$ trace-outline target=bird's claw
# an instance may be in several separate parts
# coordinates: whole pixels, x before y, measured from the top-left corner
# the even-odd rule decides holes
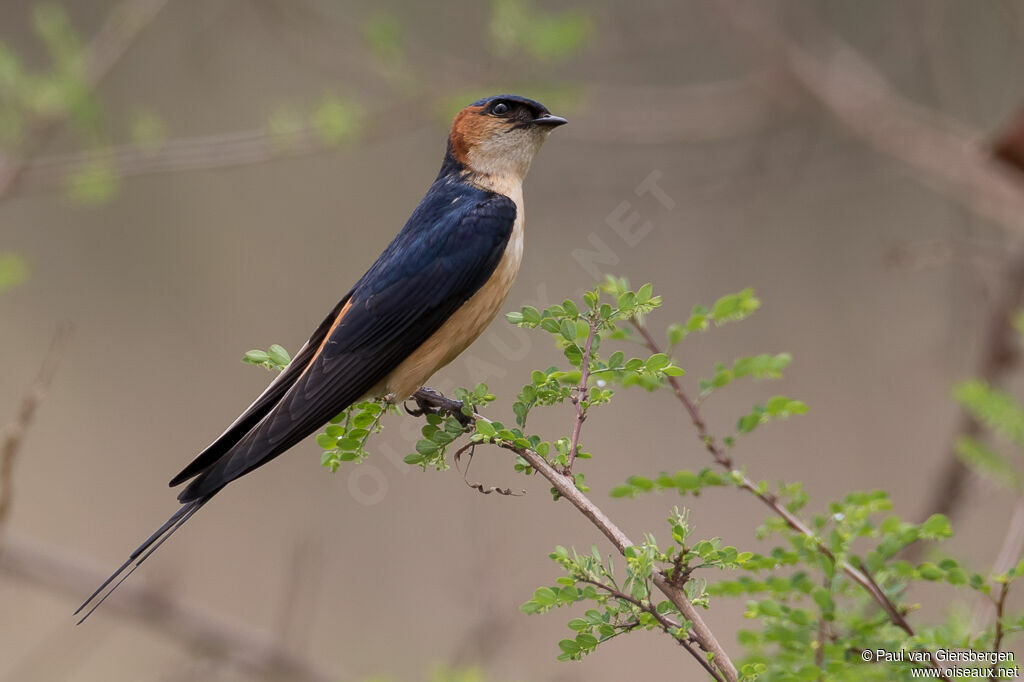
[[[410,397],[416,402],[417,408],[404,407],[409,415],[416,417],[431,414],[446,413],[458,420],[464,427],[469,425],[474,419],[470,416],[466,415],[463,411],[464,402],[449,398],[437,391],[423,386]]]

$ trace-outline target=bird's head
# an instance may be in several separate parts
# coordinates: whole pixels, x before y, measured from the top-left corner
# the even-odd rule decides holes
[[[553,115],[539,102],[516,95],[499,95],[479,100],[460,111],[453,121],[449,139],[448,152],[452,160],[471,172],[521,181],[525,177],[534,156],[553,129],[568,122],[564,118]]]

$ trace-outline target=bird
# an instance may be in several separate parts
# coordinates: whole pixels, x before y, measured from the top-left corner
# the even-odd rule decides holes
[[[408,399],[437,371],[452,361],[484,331],[502,306],[517,275],[523,255],[524,233],[523,182],[533,159],[553,129],[568,122],[536,101],[519,95],[495,95],[471,103],[453,118],[440,171],[409,219],[379,257],[326,316],[292,360],[230,426],[169,481],[171,487],[187,483],[177,496],[180,506],[75,612],[81,624],[152,554],[227,485],[278,457],[352,404],[377,397],[395,405]]]

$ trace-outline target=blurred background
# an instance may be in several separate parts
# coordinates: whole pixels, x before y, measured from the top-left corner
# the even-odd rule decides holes
[[[517,607],[559,573],[546,556],[556,544],[611,549],[582,516],[550,499],[545,481],[518,477],[501,451],[478,453],[469,480],[528,490],[525,497],[480,496],[456,471],[424,473],[403,463],[422,422],[391,416],[366,463],[325,471],[312,439],[220,495],[82,628],[70,613],[102,577],[176,508],[165,482],[225,427],[272,376],[238,361],[246,350],[280,343],[293,352],[399,229],[438,170],[451,115],[479,96],[509,91],[535,98],[570,120],[543,148],[526,183],[527,235],[524,265],[505,309],[556,303],[613,272],[638,285],[650,280],[667,304],[650,321],[656,332],[724,294],[753,286],[765,305],[750,321],[688,338],[676,356],[692,386],[718,362],[763,352],[794,354],[782,384],[740,384],[705,405],[712,429],[724,435],[756,401],[778,392],[807,401],[809,415],[760,429],[735,452],[755,479],[804,480],[815,509],[851,490],[886,488],[909,520],[946,510],[958,532],[946,549],[983,572],[1018,547],[1022,517],[1016,497],[967,472],[951,453],[958,437],[984,434],[950,395],[957,382],[975,376],[1020,389],[1012,316],[1024,290],[1024,176],[990,151],[1002,141],[1004,161],[1014,159],[1013,119],[1024,104],[1024,1],[969,3],[933,0],[818,2],[649,1],[335,2],[324,0],[80,0],[63,4],[6,0],[0,7],[0,424],[9,423],[0,453],[0,680],[617,680],[681,674],[692,663],[656,633],[619,639],[577,664],[555,662],[569,613],[527,617]],[[588,422],[583,440],[596,455],[582,467],[595,500],[631,535],[660,530],[675,499],[612,500],[606,493],[630,474],[703,467],[708,457],[683,424],[679,407],[664,397],[636,390]],[[485,380],[500,400],[488,409],[500,419],[533,369],[560,361],[544,335],[518,331],[501,320],[432,383],[441,390]],[[766,510],[753,499],[725,489],[689,501],[697,534],[749,549]],[[706,618],[729,648],[743,622],[743,600],[718,599]],[[571,407],[540,412],[531,427],[553,438],[568,432]],[[949,605],[922,597],[925,616],[941,617]]]

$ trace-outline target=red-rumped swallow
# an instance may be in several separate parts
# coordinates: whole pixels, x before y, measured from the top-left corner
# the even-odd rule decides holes
[[[263,465],[304,439],[350,405],[367,397],[384,398],[393,403],[406,400],[438,370],[453,360],[483,332],[501,307],[518,272],[523,252],[524,213],[522,184],[533,158],[553,129],[567,122],[537,102],[520,96],[502,95],[479,100],[462,110],[453,121],[441,171],[405,225],[372,266],[320,324],[289,365],[227,429],[169,482],[172,487],[189,481],[177,497],[182,506],[126,560],[76,611],[76,615],[92,605],[79,622],[84,621],[131,573],[226,485]]]

